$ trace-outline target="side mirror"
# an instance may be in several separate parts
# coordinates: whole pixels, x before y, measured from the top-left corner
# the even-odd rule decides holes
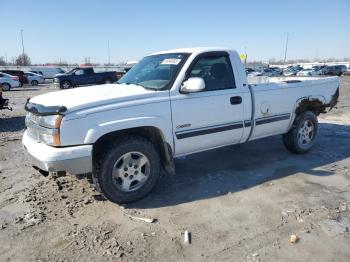
[[[203,79],[204,78],[196,77],[192,77],[190,78],[182,84],[181,88],[181,92],[184,93],[193,93],[203,91],[205,88],[205,83]]]

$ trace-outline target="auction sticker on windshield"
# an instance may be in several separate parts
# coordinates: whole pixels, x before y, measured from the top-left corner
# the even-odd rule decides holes
[[[167,58],[169,59],[164,59],[161,63],[161,64],[166,65],[178,65],[181,61],[181,59],[173,58]]]

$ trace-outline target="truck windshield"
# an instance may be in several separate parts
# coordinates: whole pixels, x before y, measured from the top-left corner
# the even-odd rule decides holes
[[[171,84],[175,79],[179,71],[184,63],[188,58],[189,54],[179,53],[171,53],[167,54],[163,54],[148,56],[144,58],[139,62],[118,81],[119,84],[131,84],[140,85],[146,88],[151,89],[160,90],[169,89]]]

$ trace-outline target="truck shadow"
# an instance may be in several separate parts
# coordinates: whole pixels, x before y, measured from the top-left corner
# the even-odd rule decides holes
[[[334,175],[333,171],[318,170],[318,167],[331,164],[350,157],[350,126],[324,123],[320,125],[318,137],[315,146],[309,153],[302,155],[292,154],[283,147],[281,136],[277,136],[250,142],[245,144],[231,146],[211,151],[200,153],[176,160],[176,176],[165,175],[160,180],[158,185],[151,195],[135,203],[131,204],[129,208],[138,208],[142,209],[176,205],[199,200],[217,197],[228,193],[232,193],[251,188],[264,183],[299,173],[304,173],[315,176],[327,176]]]
[[[0,119],[0,133],[3,132],[14,132],[23,130],[25,127],[25,117],[23,116],[13,116],[15,117],[1,118]]]

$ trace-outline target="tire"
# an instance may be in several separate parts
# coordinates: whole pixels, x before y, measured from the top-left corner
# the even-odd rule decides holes
[[[71,83],[68,81],[62,81],[64,82],[60,83],[60,89],[68,89],[72,87]]]
[[[2,83],[4,84],[1,84],[3,91],[10,91],[11,87],[11,85],[7,83]]]
[[[156,185],[160,175],[160,160],[158,152],[154,145],[147,139],[137,136],[123,136],[103,150],[103,154],[96,159],[94,165],[93,179],[96,187],[106,198],[113,202],[121,204],[133,202],[145,197]]]
[[[31,83],[32,86],[37,86],[39,84],[37,80],[32,80]]]
[[[311,149],[314,144],[318,131],[318,123],[316,115],[312,111],[307,111],[298,115],[297,115],[292,127],[289,132],[283,135],[283,141],[286,148],[290,151],[297,154],[302,154],[307,152]]]

